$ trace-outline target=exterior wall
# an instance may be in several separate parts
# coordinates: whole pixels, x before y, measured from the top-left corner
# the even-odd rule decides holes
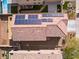
[[[44,41],[13,41],[13,45],[11,45],[15,47],[15,50],[19,50],[17,49],[22,50],[44,50],[48,49],[52,50],[56,48],[58,48],[58,44],[60,39],[60,37],[47,37],[46,39],[48,40]],[[17,48],[16,49],[16,47],[17,47]]]

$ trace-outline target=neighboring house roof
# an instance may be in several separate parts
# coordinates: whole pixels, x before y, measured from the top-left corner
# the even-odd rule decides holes
[[[34,50],[36,51],[32,50],[34,51],[30,50],[32,51],[10,51],[10,57],[13,59],[23,59],[21,58],[26,59],[30,58],[33,59],[43,59],[41,58],[46,59],[60,59],[58,58],[62,59],[63,58],[62,55],[62,51],[58,50],[38,50],[40,51],[36,50],[38,51]],[[15,57],[15,55],[16,55],[16,56]]]
[[[29,51],[21,50],[17,50],[19,51],[10,51],[10,53],[19,54],[23,54],[21,53],[25,54],[28,53],[32,54],[30,53],[38,54],[40,52],[42,54],[52,54],[52,53],[56,54],[60,54],[63,53],[59,50],[35,50],[37,51],[33,50]]]
[[[43,4],[43,1],[45,0],[28,0],[30,1],[26,0],[21,0],[23,1],[17,0],[13,0],[10,2],[15,3],[17,3],[21,5],[25,5],[23,4],[28,5],[38,4],[40,4],[38,3]]]
[[[45,15],[41,14],[26,14],[26,17],[24,14],[19,15],[21,16],[24,15],[23,17],[24,19],[23,25],[22,23],[17,23],[16,25],[16,16],[18,15],[14,15],[13,18],[13,22],[12,20],[13,23],[12,28],[13,38],[15,41],[19,40],[19,41],[23,40],[26,41],[24,40],[29,41],[42,41],[40,40],[45,41],[46,39],[46,37],[65,37],[67,34],[67,15],[65,14],[51,14],[53,15],[49,14]],[[40,24],[38,23],[33,23],[33,21],[36,22],[37,22],[37,19],[38,20],[40,20],[42,21],[41,22]],[[29,15],[33,15],[34,19],[33,17],[33,19],[29,18]],[[20,21],[21,18],[20,17],[18,21]],[[37,17],[35,16],[34,15],[37,15]],[[29,20],[29,24],[28,22]],[[39,23],[40,21],[39,21],[38,21]],[[36,21],[35,20],[36,19]]]
[[[8,44],[8,39],[7,26],[7,21],[1,21],[1,18],[0,21],[0,45],[4,45]]]
[[[20,1],[18,0],[11,0],[13,1],[8,1],[9,3],[13,2],[11,3],[17,3],[21,4],[26,3],[27,4],[38,3],[38,2],[42,3],[43,1],[48,2],[58,2],[63,0],[34,0],[36,1],[30,0],[29,1],[25,0]]]

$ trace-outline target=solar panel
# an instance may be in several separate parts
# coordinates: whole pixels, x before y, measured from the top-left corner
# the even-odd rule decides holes
[[[35,20],[33,19],[38,19],[38,15],[28,15],[28,19],[30,19]]]
[[[25,20],[25,15],[16,15],[15,19],[18,20]]]
[[[15,24],[25,24],[26,21],[24,20],[15,20]]]
[[[52,22],[54,20],[50,19],[41,19],[43,23],[44,22]]]
[[[65,15],[61,14],[53,14],[49,13],[51,14],[47,13],[49,14],[42,14],[43,17],[63,17]]]
[[[41,24],[41,20],[27,20],[27,24]]]
[[[41,20],[15,20],[15,24],[17,25],[21,25],[24,24],[22,25],[27,24],[25,25],[29,24],[27,25],[34,24],[41,24]]]
[[[29,20],[39,20],[35,18],[28,18],[30,19],[26,19]]]

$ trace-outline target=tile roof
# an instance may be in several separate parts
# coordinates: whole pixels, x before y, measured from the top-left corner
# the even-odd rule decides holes
[[[50,21],[45,22],[41,22],[41,24],[36,24],[38,25],[34,24],[28,24],[30,25],[26,24],[20,24],[22,25],[19,24],[15,25],[17,24],[13,24],[15,23],[15,19],[16,15],[14,15],[13,20],[12,30],[13,34],[13,38],[16,42],[16,39],[19,40],[34,41],[42,41],[40,40],[45,41],[46,39],[46,37],[59,37],[60,36],[61,37],[67,35],[67,15],[65,15],[61,17],[62,16],[58,17],[60,16],[52,17],[48,18],[49,17],[42,17],[42,14],[30,14],[33,15],[38,15],[38,19],[37,20],[42,20],[47,18],[49,20],[49,19],[53,20],[49,22]],[[31,15],[29,14],[28,14],[26,15]],[[26,18],[29,20],[27,17]],[[39,18],[40,18],[41,19],[39,19]],[[33,18],[33,20],[34,20],[34,19]],[[22,34],[24,35],[21,35]],[[21,38],[21,39],[20,40],[20,38]]]

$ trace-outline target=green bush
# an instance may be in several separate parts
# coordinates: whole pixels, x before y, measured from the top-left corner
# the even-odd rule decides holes
[[[65,2],[63,6],[63,9],[67,10],[68,6],[67,7],[68,3],[69,2]]]
[[[72,39],[67,38],[67,42],[66,40],[67,44],[66,42],[66,48],[64,50],[64,59],[79,59],[79,40],[76,40],[76,38],[72,38]]]

